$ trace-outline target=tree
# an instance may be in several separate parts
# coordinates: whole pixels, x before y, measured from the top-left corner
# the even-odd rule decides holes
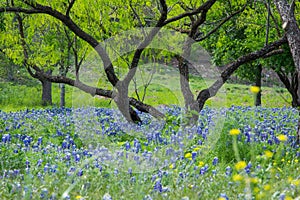
[[[300,36],[299,38],[300,33],[300,29],[295,16],[295,7],[296,3],[295,0],[293,0],[290,4],[285,0],[274,0],[274,2],[281,17],[283,24],[282,22],[282,27],[285,31],[286,36],[288,41],[288,43],[293,59],[296,69],[298,77],[298,80],[300,80]],[[300,142],[300,117],[298,121],[297,140],[299,144]],[[299,109],[300,103],[300,87],[298,87],[298,96],[297,103]],[[300,109],[299,111],[299,116],[300,114]]]
[[[119,81],[114,71],[112,63],[109,58],[103,47],[97,47],[98,43],[96,39],[80,28],[76,25],[74,21],[70,19],[70,11],[73,6],[75,11],[82,8],[74,6],[74,1],[70,2],[66,9],[66,14],[64,15],[48,6],[42,6],[42,5],[27,1],[21,1],[17,3],[19,3],[26,7],[28,6],[37,11],[29,12],[32,13],[47,13],[51,15],[63,22],[73,32],[79,37],[85,41],[93,48],[95,48],[102,59],[105,67],[105,71],[108,77],[109,81],[121,91],[126,90],[126,85],[128,81],[120,82],[118,86],[116,85]],[[121,104],[125,105],[127,101],[128,101],[137,108],[142,111],[148,112],[157,117],[161,117],[164,115],[155,109],[150,106],[144,104],[132,98],[128,99],[126,94],[121,93],[113,94],[112,91],[104,90],[92,87],[82,83],[78,79],[74,80],[66,77],[58,76],[52,76],[45,73],[44,70],[39,67],[36,64],[28,67],[31,74],[37,77],[44,78],[53,82],[65,83],[79,88],[93,95],[100,95],[112,98],[115,97],[116,101],[119,99],[118,106],[122,109],[120,109],[129,121],[131,120],[127,111],[129,107],[130,113],[133,119],[139,121],[139,118],[131,107],[127,106],[121,106]],[[106,26],[111,30],[106,30],[105,31],[103,27],[103,33],[102,37],[106,37],[114,33],[116,27],[112,26]],[[73,17],[84,23],[83,16],[78,13]],[[109,22],[111,18],[107,16],[108,12],[104,13],[105,17],[103,21]],[[110,5],[105,5],[108,10],[113,10],[116,9],[109,6]],[[109,4],[109,2],[95,2],[99,7],[101,3]],[[135,56],[139,57],[141,53],[141,50],[138,50]],[[132,64],[134,69],[137,64],[136,61]],[[118,2],[120,9],[122,6],[122,2]],[[87,1],[85,7],[90,8]],[[88,10],[87,16],[90,16],[90,10]],[[121,97],[117,98],[118,94],[123,96],[124,98]],[[128,11],[123,9],[124,15]],[[94,37],[99,37],[97,32]],[[55,5],[61,6],[63,5],[59,3]],[[9,11],[6,8],[1,11]],[[97,23],[93,26],[97,26],[100,24]],[[123,86],[125,82],[125,90]],[[150,39],[152,34],[149,34]],[[64,3],[63,6],[67,6]],[[9,5],[13,7],[15,5]],[[94,14],[99,12],[93,12]],[[102,26],[102,20],[100,26]],[[145,44],[147,41],[145,38]]]
[[[198,42],[205,39],[212,34],[235,14],[234,12],[221,21],[218,25],[210,30],[205,37],[200,37],[198,30],[199,26],[204,24],[208,13],[216,4],[217,0],[198,1],[182,4],[176,1],[169,1],[168,4],[165,0],[153,1],[113,1],[104,0],[91,2],[87,1],[81,1],[79,5],[75,0],[70,1],[67,4],[57,0],[50,3],[42,1],[41,2],[26,0],[18,0],[14,5],[7,3],[0,4],[0,12],[7,12],[24,13],[29,15],[38,14],[45,14],[51,18],[59,21],[78,37],[89,44],[89,46],[95,50],[103,63],[104,70],[109,81],[117,91],[106,90],[88,85],[79,80],[61,76],[55,76],[46,74],[43,69],[36,65],[29,65],[32,74],[45,78],[52,82],[69,84],[78,88],[92,95],[98,95],[113,98],[119,109],[127,120],[131,122],[140,120],[137,114],[131,106],[133,106],[142,112],[147,112],[156,117],[161,117],[165,116],[154,108],[128,96],[128,88],[136,73],[138,65],[145,50],[158,34],[163,27],[171,27],[177,29],[186,24],[188,18],[191,22],[188,28],[190,38]],[[182,76],[181,81],[183,92],[187,91],[186,104],[188,108],[198,111],[202,109],[206,100],[215,95],[220,88],[228,79],[232,73],[238,69],[241,65],[265,56],[271,55],[271,53],[287,41],[284,37],[256,51],[251,52],[224,66],[225,70],[221,74],[217,81],[210,87],[201,91],[195,100],[190,100],[193,99],[189,91],[188,80],[189,74],[185,65],[184,58],[181,62],[180,59],[189,53],[188,46],[194,42],[190,39],[186,40],[185,52],[178,56],[180,72]],[[149,18],[154,27],[145,32],[142,31],[141,36],[136,39],[139,41],[134,51],[127,54],[128,66],[128,71],[121,80],[116,74],[113,66],[116,61],[111,59],[110,53],[99,42],[116,35],[121,32],[137,26],[145,26],[149,25]],[[96,31],[98,26],[101,31]],[[236,4],[237,8],[241,4]],[[240,9],[236,9],[239,14]]]

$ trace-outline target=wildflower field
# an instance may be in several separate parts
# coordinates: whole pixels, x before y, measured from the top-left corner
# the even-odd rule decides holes
[[[167,116],[167,120],[163,121],[156,120],[146,114],[140,114],[144,123],[136,125],[125,122],[116,110],[105,108],[96,108],[34,109],[7,113],[0,110],[0,131],[1,135],[0,150],[0,199],[146,199],[180,199],[184,200],[193,199],[300,199],[300,148],[295,142],[296,128],[298,117],[297,111],[291,108],[234,107],[217,109],[212,109],[208,107],[201,111],[197,125],[190,125],[185,121],[185,117],[180,108],[174,106],[160,108]]]

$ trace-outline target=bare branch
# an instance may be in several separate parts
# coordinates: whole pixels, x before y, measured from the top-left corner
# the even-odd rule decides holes
[[[33,9],[27,9],[16,7],[7,7],[3,8],[0,8],[0,13],[7,12],[17,12],[21,13],[32,14],[41,13],[40,11]]]
[[[228,16],[220,22],[217,26],[204,36],[200,38],[195,38],[195,41],[199,42],[204,40],[209,37],[209,36],[213,34],[224,24],[232,18],[237,15],[244,11],[247,5],[246,3],[242,8],[242,9],[239,10],[235,12]]]
[[[261,58],[266,58],[271,57],[271,56],[280,54],[284,53],[284,49],[276,49],[278,50],[274,50],[268,53]]]
[[[143,25],[143,24],[140,17],[132,5],[132,0],[131,2],[130,0],[129,5],[134,15],[137,19],[139,23],[139,27],[141,27],[142,29]]]
[[[131,64],[129,72],[123,80],[126,85],[128,85],[133,78],[136,72],[137,67],[139,62],[140,57],[144,49],[150,44],[153,39],[157,34],[160,30],[160,28],[164,26],[164,23],[167,18],[168,9],[165,0],[160,0],[160,3],[162,7],[161,11],[161,15],[158,21],[155,26],[145,38],[139,45],[137,49],[134,54]]]
[[[202,11],[206,9],[208,8],[206,7],[211,7],[211,4],[213,4],[217,1],[215,0],[209,0],[203,4],[196,9],[192,11],[183,13],[179,15],[166,20],[164,23],[164,25],[168,24],[172,22],[177,21],[181,19],[186,17],[191,16],[198,14]]]
[[[66,16],[69,17],[70,12],[75,2],[75,0],[71,0],[70,2],[69,0],[69,5],[66,12]]]

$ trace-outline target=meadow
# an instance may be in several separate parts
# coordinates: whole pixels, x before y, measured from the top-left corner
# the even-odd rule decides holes
[[[299,161],[300,157],[299,147],[295,143],[295,131],[297,119],[297,114],[296,110],[289,108],[234,107],[218,109],[205,108],[200,114],[198,124],[191,126],[185,124],[179,106],[159,108],[169,116],[165,122],[157,121],[142,113],[143,123],[138,125],[129,124],[121,120],[120,114],[112,109],[90,107],[73,109],[69,108],[33,109],[14,112],[0,112],[1,148],[1,166],[0,193],[1,199],[138,199],[299,199],[300,191]]]
[[[1,83],[0,140],[0,199],[142,199],[146,200],[155,199],[220,199],[300,199],[300,151],[295,139],[298,114],[297,110],[290,108],[288,103],[289,97],[284,89],[263,87],[263,107],[253,107],[254,98],[247,85],[226,84],[223,91],[213,98],[201,112],[197,123],[192,125],[186,123],[186,116],[183,109],[177,105],[181,102],[179,89],[167,90],[163,84],[150,86],[145,101],[154,105],[167,116],[166,120],[157,120],[146,114],[140,113],[143,122],[139,124],[128,124],[108,99],[93,98],[67,87],[67,108],[58,108],[59,90],[57,85],[53,86],[54,107],[40,107],[39,96],[40,87]],[[199,81],[191,79],[192,90],[197,90]],[[166,107],[166,102],[171,105]]]

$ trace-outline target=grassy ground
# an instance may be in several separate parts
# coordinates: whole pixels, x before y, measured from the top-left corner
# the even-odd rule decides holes
[[[0,110],[11,111],[21,110],[27,108],[41,108],[41,86],[38,82],[34,86],[18,85],[11,83],[2,83],[0,85]],[[182,106],[184,105],[183,97],[180,90],[178,76],[169,75],[166,79],[165,74],[158,74],[153,78],[151,83],[148,87],[144,98],[144,102],[155,106],[162,105],[167,105],[174,104]],[[254,96],[249,90],[249,85],[231,84],[226,83],[215,97],[214,97],[206,103],[212,107],[230,107],[231,105],[242,106],[252,106],[254,103]],[[100,107],[111,107],[111,103],[109,99],[93,97],[69,86],[66,86],[66,107],[76,106],[75,107],[88,105]],[[285,88],[275,87],[262,87],[262,106],[267,107],[277,107],[290,106],[291,97]],[[190,81],[191,89],[196,96],[199,91],[210,85],[213,81],[209,80],[203,81],[204,80],[193,76]],[[144,86],[145,82],[137,79],[137,87],[131,84],[129,94],[137,98],[138,97],[142,100],[144,93]],[[53,102],[54,106],[59,106],[59,97],[60,93],[58,84],[53,84]],[[111,87],[100,80],[97,85],[111,89]],[[137,88],[138,96],[135,91],[135,88]]]

